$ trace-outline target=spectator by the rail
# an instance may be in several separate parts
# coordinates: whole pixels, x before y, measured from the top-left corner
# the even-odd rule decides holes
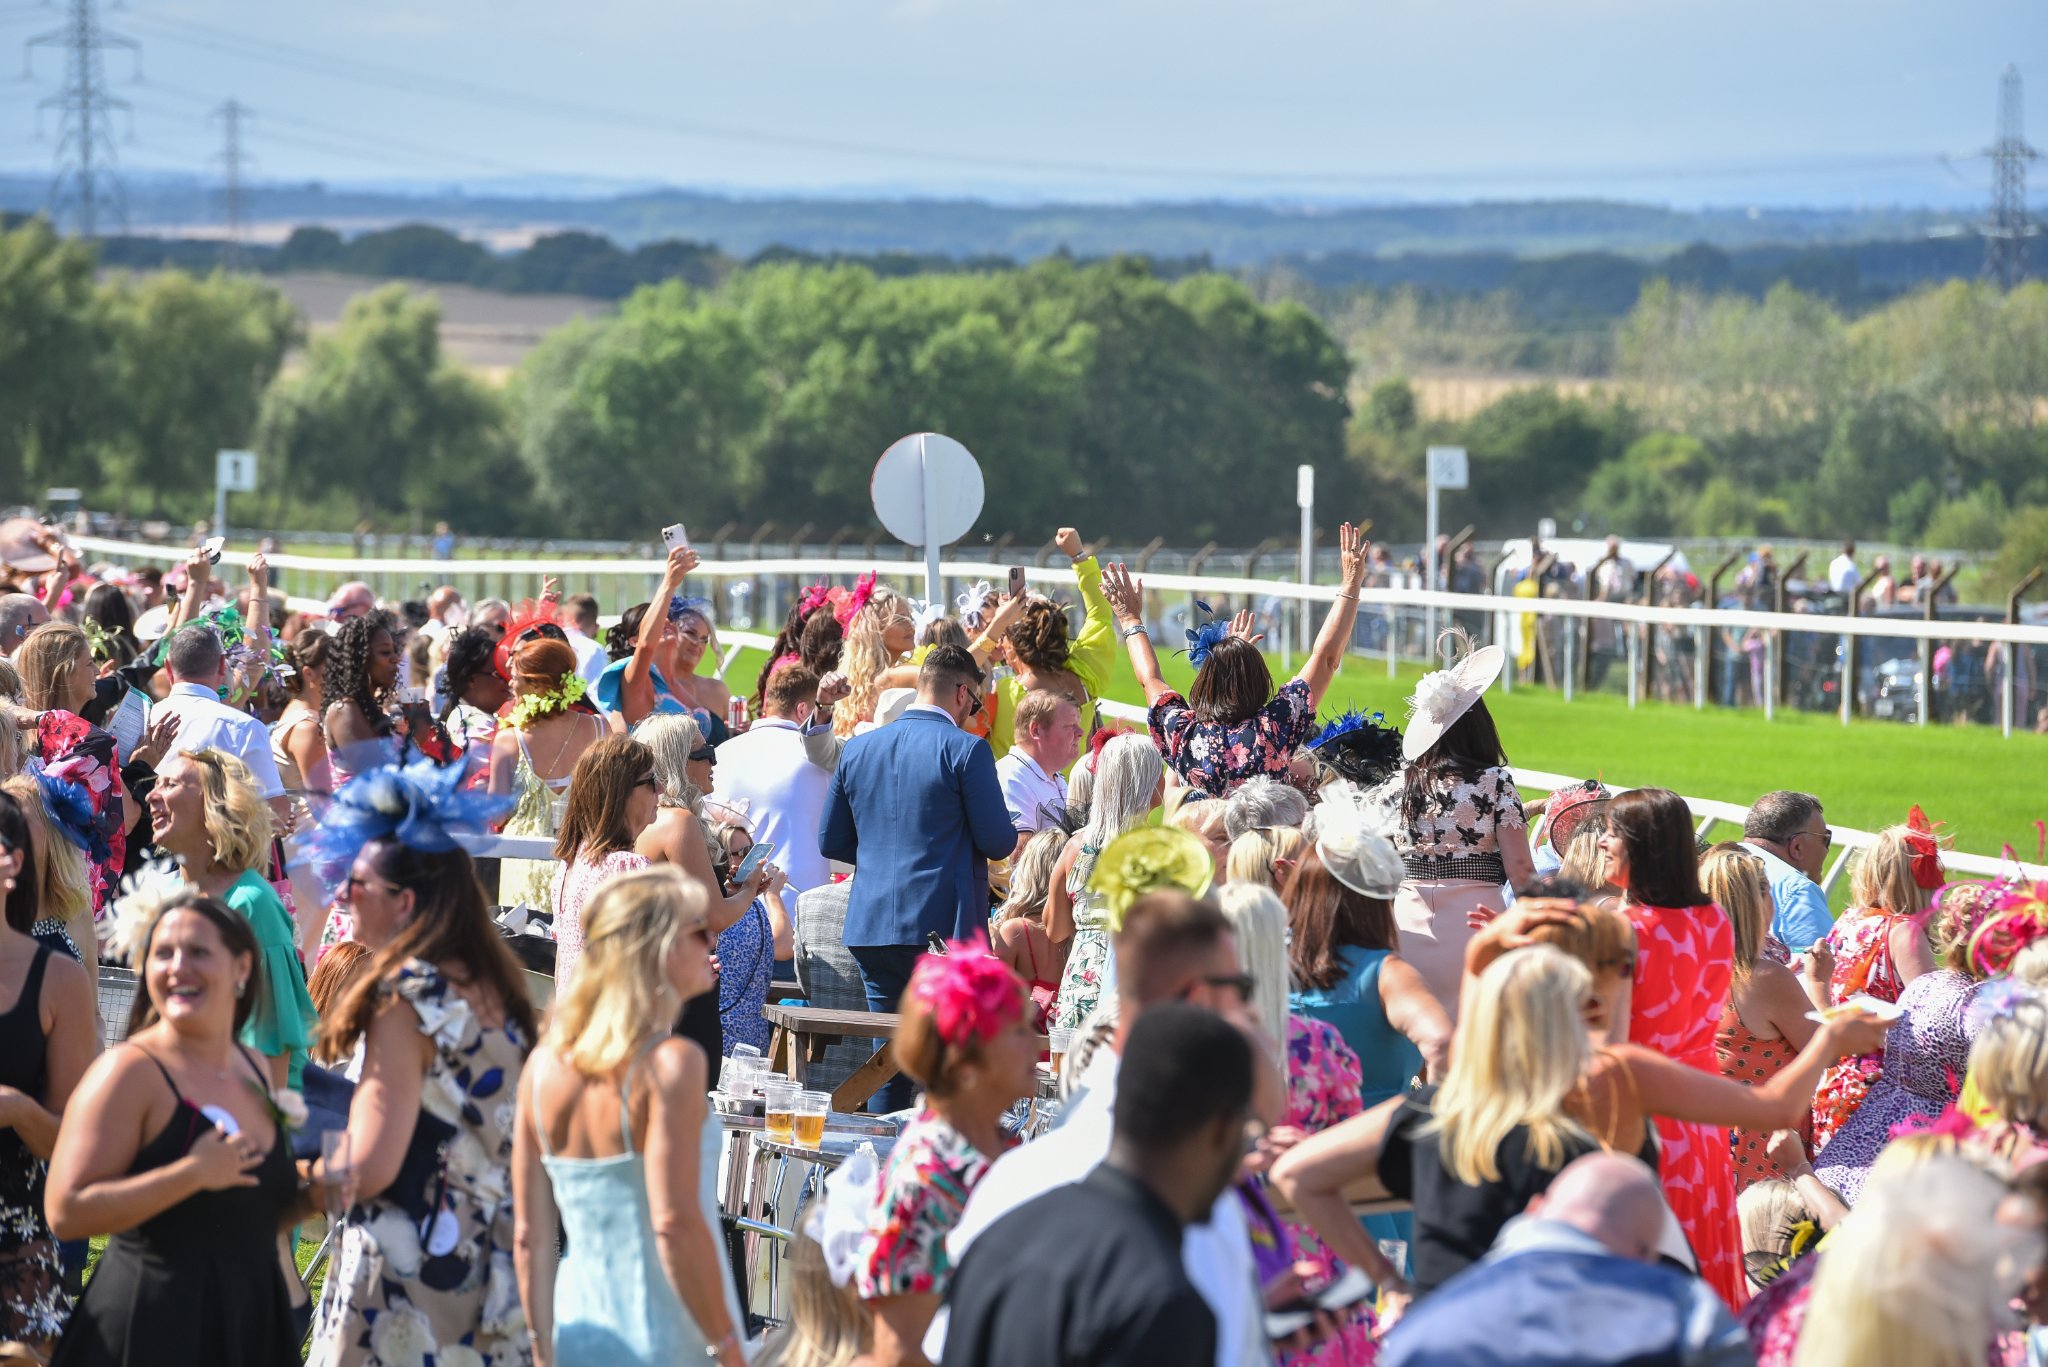
[[[456,538],[449,524],[445,521],[437,521],[432,542],[432,556],[438,560],[449,560],[453,558],[456,545]]]
[[[607,652],[600,638],[599,606],[595,597],[586,593],[568,595],[561,603],[561,617],[570,645],[577,653],[579,674],[593,687],[609,663]]]
[[[831,785],[831,775],[808,760],[803,733],[815,714],[819,679],[799,662],[784,666],[770,677],[763,692],[761,716],[743,733],[732,737],[716,748],[718,782],[713,796],[724,804],[740,807],[749,816],[754,840],[772,843],[776,862],[787,874],[792,898],[829,881],[830,868],[819,847],[819,830]]]
[[[986,861],[1012,854],[1017,841],[987,742],[964,732],[959,724],[983,706],[981,671],[967,650],[943,645],[932,649],[920,669],[917,699],[896,722],[848,741],[834,774],[819,832],[819,848],[826,857],[855,865],[860,871],[849,907],[845,942],[862,970],[871,1010],[892,1011],[929,936],[963,939],[985,932],[989,906]],[[884,1089],[889,1102],[908,1102],[908,1087],[899,1078]]]
[[[1805,793],[1780,789],[1757,798],[1744,820],[1744,846],[1762,858],[1773,901],[1772,935],[1796,955],[1801,954],[1827,935],[1834,925],[1825,894],[1818,885],[1833,838],[1818,797]]]
[[[349,581],[338,587],[328,598],[326,613],[329,619],[337,623],[366,616],[376,607],[376,596],[372,587],[363,581]]]
[[[1855,594],[1864,580],[1856,562],[1856,546],[1852,539],[1843,542],[1840,552],[1831,561],[1826,572],[1831,592],[1847,597]]]
[[[1681,1367],[1738,1367],[1753,1361],[1747,1338],[1721,1301],[1700,1280],[1658,1263],[1657,1244],[1664,1214],[1655,1173],[1637,1157],[1597,1152],[1575,1159],[1503,1229],[1486,1258],[1454,1277],[1408,1314],[1386,1339],[1381,1367],[1612,1367],[1654,1361]]]
[[[426,600],[427,620],[418,627],[418,634],[432,642],[438,642],[462,628],[467,622],[466,604],[460,592],[454,586],[444,584],[432,591]]]
[[[1888,608],[1900,603],[1900,586],[1894,577],[1890,557],[1879,555],[1874,558],[1870,575],[1862,587],[1865,610]]]
[[[1019,848],[1034,834],[1052,826],[1068,804],[1064,772],[1080,754],[1084,733],[1079,708],[1068,695],[1049,689],[1038,689],[1026,692],[1014,703],[1014,729],[1009,750],[995,765],[1012,822],[1019,833]]]

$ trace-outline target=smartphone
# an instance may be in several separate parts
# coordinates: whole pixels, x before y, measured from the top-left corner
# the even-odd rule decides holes
[[[678,523],[662,528],[662,538],[666,549],[671,552],[689,547],[689,542],[684,524]]]
[[[751,880],[755,873],[772,855],[776,848],[773,842],[761,841],[754,844],[732,875],[731,882],[735,887],[742,887]]]
[[[1012,597],[1018,596],[1025,592],[1025,572],[1022,566],[1012,566],[1009,570],[1009,592]]]
[[[210,564],[216,565],[220,563],[225,543],[225,538],[216,536],[205,540],[200,548],[205,554]]]

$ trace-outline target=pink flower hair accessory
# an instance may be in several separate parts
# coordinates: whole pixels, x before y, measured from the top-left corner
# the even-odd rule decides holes
[[[928,954],[920,958],[912,973],[907,995],[929,1014],[936,1032],[946,1044],[957,1046],[986,1042],[1022,1016],[1026,1001],[1025,987],[1008,965],[993,954],[985,941],[948,941],[946,954]]]
[[[876,589],[876,575],[874,571],[869,571],[858,578],[853,589],[836,607],[835,614],[842,627],[849,625],[853,619],[867,604]]]
[[[833,586],[821,581],[807,587],[800,598],[797,610],[799,618],[808,618],[811,613],[832,603],[833,599]]]

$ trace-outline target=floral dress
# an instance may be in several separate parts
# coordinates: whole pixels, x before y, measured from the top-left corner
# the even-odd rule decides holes
[[[404,1210],[375,1199],[358,1203],[348,1214],[336,1263],[330,1271],[315,1322],[309,1361],[317,1367],[496,1367],[531,1363],[531,1346],[514,1270],[514,1214],[510,1171],[518,1080],[531,1044],[511,1021],[488,1029],[437,968],[412,958],[383,989],[412,1005],[434,1050],[423,1083],[421,1110],[456,1127],[445,1147],[441,1179],[428,1183],[429,1200],[438,1199],[438,1212],[418,1226]]]
[[[1361,1113],[1361,1066],[1358,1058],[1332,1026],[1311,1018],[1289,1015],[1287,1035],[1287,1107],[1285,1124],[1313,1135]],[[1376,1318],[1369,1302],[1361,1302],[1345,1315],[1339,1333],[1310,1350],[1281,1357],[1282,1367],[1360,1367],[1377,1361]],[[1327,1282],[1346,1270],[1310,1225],[1296,1218],[1286,1218],[1283,1227],[1291,1245],[1290,1261],[1315,1263],[1317,1280]]]
[[[1826,938],[1835,960],[1830,999],[1838,1002],[1860,993],[1887,1002],[1897,1002],[1905,986],[1890,949],[1890,930],[1911,918],[1872,909],[1844,914]],[[1882,1052],[1841,1059],[1827,1068],[1817,1088],[1812,1110],[1812,1150],[1817,1153],[1853,1114],[1883,1070]]]
[[[600,887],[619,874],[650,867],[650,861],[633,850],[615,850],[601,856],[593,862],[581,855],[572,863],[559,866],[550,903],[554,912],[553,930],[556,944],[555,987],[558,996],[564,989],[583,948],[582,911]]]
[[[118,756],[113,735],[69,711],[54,709],[41,713],[36,726],[36,750],[48,774],[83,786],[90,802],[91,816],[87,853],[90,902],[96,924],[106,916],[109,899],[120,878],[125,856],[126,834]]]
[[[1732,976],[1733,932],[1725,915],[1712,903],[1690,908],[1652,907],[1630,902],[1623,907],[1635,930],[1639,949],[1629,1028],[1629,1041],[1712,1075],[1720,1072],[1714,1042]],[[1748,1299],[1736,1205],[1734,1164],[1726,1134],[1720,1127],[1656,1117],[1660,1179],[1665,1196],[1698,1261],[1701,1278],[1736,1310]]]
[[[1315,715],[1306,681],[1296,678],[1283,685],[1274,697],[1248,719],[1231,725],[1198,721],[1184,695],[1170,691],[1160,696],[1147,712],[1150,735],[1177,774],[1188,785],[1216,798],[1227,795],[1247,778],[1262,775],[1285,781],[1296,752],[1315,730]]]
[[[742,917],[719,935],[716,951],[719,963],[718,992],[723,1051],[729,1055],[737,1044],[751,1044],[765,1055],[770,1048],[772,1029],[763,1012],[772,980],[774,931],[764,902],[756,898]]]
[[[1086,884],[1100,850],[1084,843],[1067,882],[1075,929],[1047,1028],[1078,1029],[1094,1011],[1101,998],[1111,950],[1107,903],[1100,894],[1087,890]]]
[[[993,1162],[928,1106],[906,1125],[895,1140],[882,1171],[854,1266],[853,1286],[861,1300],[944,1292],[954,1266],[946,1247],[947,1236],[958,1225],[966,1200]]]
[[[1959,971],[1940,968],[1917,976],[1901,993],[1897,1002],[1907,1013],[1891,1026],[1886,1037],[1881,1073],[1858,1108],[1812,1160],[1817,1177],[1854,1206],[1878,1152],[1890,1141],[1893,1128],[1917,1118],[1933,1119],[1956,1102],[1976,1031],[1968,1010],[1981,984]]]

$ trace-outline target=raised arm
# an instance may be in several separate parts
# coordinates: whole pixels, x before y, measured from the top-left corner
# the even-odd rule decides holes
[[[1068,668],[1080,679],[1092,697],[1101,697],[1107,690],[1116,653],[1117,622],[1102,587],[1103,571],[1095,557],[1087,553],[1076,529],[1063,526],[1055,538],[1059,549],[1070,557],[1084,607],[1085,621],[1071,643]]]
[[[1327,614],[1308,658],[1298,675],[1308,686],[1311,708],[1317,707],[1336,676],[1351,636],[1358,606],[1358,593],[1365,574],[1367,543],[1362,529],[1346,522],[1339,529],[1340,558],[1342,581],[1337,598]]]
[[[186,563],[187,575],[187,586],[177,605],[175,614],[167,629],[167,633],[196,619],[205,606],[212,573],[212,564],[203,549],[195,549],[188,556]]]
[[[653,677],[655,648],[668,624],[668,604],[680,589],[686,576],[700,562],[696,552],[688,547],[678,547],[669,553],[662,581],[641,622],[635,650],[621,674],[620,710],[629,726],[636,724],[657,709]]]
[[[1834,1019],[1820,1029],[1796,1058],[1771,1078],[1753,1087],[1675,1061],[1636,1045],[1615,1045],[1608,1051],[1627,1067],[1645,1112],[1677,1120],[1762,1131],[1793,1127],[1810,1105],[1824,1068],[1841,1057],[1875,1051],[1882,1045],[1886,1027],[1877,1017],[1857,1013]]]
[[[1102,568],[1101,588],[1115,618],[1118,634],[1123,638],[1135,675],[1149,706],[1157,702],[1159,698],[1174,691],[1162,678],[1154,647],[1146,632],[1142,618],[1143,595],[1142,583],[1133,579],[1123,564],[1117,563]]]

